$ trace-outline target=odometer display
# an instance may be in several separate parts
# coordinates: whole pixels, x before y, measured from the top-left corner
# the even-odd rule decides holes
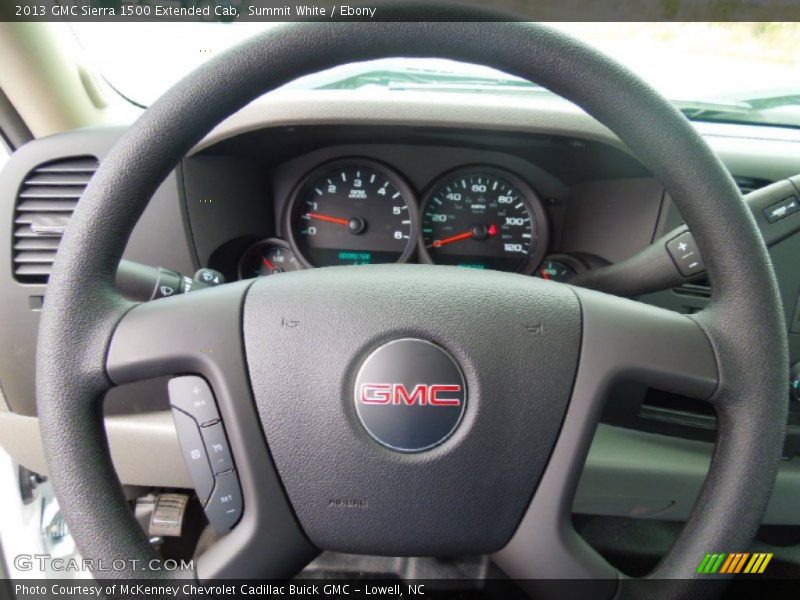
[[[544,212],[538,199],[528,185],[514,175],[498,169],[477,167],[452,172],[433,185],[424,202],[422,213],[422,244],[425,255],[432,263],[483,269],[530,273],[542,259],[546,250],[547,232]]]
[[[401,177],[383,165],[364,159],[346,159],[329,163],[312,172],[298,187],[291,202],[288,225],[291,240],[299,258],[309,266],[349,265],[404,262],[414,250],[418,217],[412,193]]]

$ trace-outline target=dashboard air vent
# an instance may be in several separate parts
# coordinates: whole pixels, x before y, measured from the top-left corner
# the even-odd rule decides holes
[[[98,167],[98,160],[91,155],[57,160],[42,164],[28,173],[19,190],[14,217],[13,256],[14,276],[18,282],[43,284],[47,282],[62,235],[79,199]]]
[[[750,177],[734,176],[734,179],[742,194],[745,195],[751,192],[771,184],[773,182],[763,179]]]

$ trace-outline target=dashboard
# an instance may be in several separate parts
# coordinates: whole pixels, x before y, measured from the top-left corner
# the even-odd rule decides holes
[[[284,209],[283,228],[289,242],[274,238],[259,241],[246,250],[239,260],[237,272],[240,278],[273,275],[306,267],[392,263],[415,261],[477,269],[489,269],[528,274],[541,265],[548,246],[549,226],[542,201],[529,184],[512,172],[490,165],[461,166],[440,175],[427,185],[421,197],[415,193],[402,174],[387,165],[368,158],[348,157],[320,164],[296,183]],[[541,277],[567,280],[571,267],[551,258],[537,272]]]
[[[187,159],[182,168],[189,218],[199,254],[207,257],[206,265],[221,271],[229,279],[270,276],[293,270],[338,265],[414,262],[511,272],[566,282],[575,274],[631,255],[650,243],[664,206],[664,190],[632,159],[619,155],[615,170],[619,178],[609,182],[591,181],[591,175],[576,167],[570,175],[571,186],[530,159],[543,154],[555,165],[587,163],[576,155],[600,150],[588,142],[547,136],[535,138],[500,132],[439,131],[423,128],[314,127],[259,131],[229,139]],[[647,223],[635,235],[617,236],[623,220]],[[216,206],[237,202],[236,216],[221,213]],[[268,148],[285,149],[275,158]],[[230,200],[233,193],[249,201]]]
[[[282,277],[287,271],[343,264],[414,262],[499,270],[567,282],[576,273],[625,260],[683,222],[668,193],[614,135],[579,110],[566,104],[526,99],[408,92],[374,99],[343,91],[270,95],[244,108],[217,127],[172,171],[154,195],[128,243],[125,259],[189,275],[206,266],[220,272],[229,281],[259,276]],[[74,131],[29,143],[15,154],[0,177],[0,237],[13,242],[0,247],[0,383],[8,410],[0,412],[0,442],[20,462],[35,470],[45,469],[40,450],[31,450],[30,440],[36,438],[34,362],[38,321],[57,239],[31,237],[39,218],[27,210],[32,190],[43,177],[74,167],[71,180],[84,183],[124,130],[121,126]],[[687,515],[705,474],[715,434],[715,416],[697,402],[621,382],[610,396],[576,501],[576,511],[588,514],[639,514],[678,521]],[[122,481],[131,484],[191,487],[178,451],[163,380],[112,389],[104,402],[111,443]],[[800,172],[800,134],[777,128],[697,123],[697,127],[746,192]],[[792,361],[800,361],[800,235],[770,248],[786,312]],[[800,403],[793,401],[784,460],[766,523],[799,523],[795,492],[800,481]],[[712,291],[703,281],[639,297],[643,301],[687,314],[704,309]],[[63,221],[74,207],[79,190],[53,214]],[[50,198],[41,210],[54,206],[58,199]],[[631,492],[619,498],[619,485]]]

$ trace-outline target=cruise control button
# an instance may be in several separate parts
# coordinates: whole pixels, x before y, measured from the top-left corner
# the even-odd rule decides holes
[[[171,405],[191,415],[200,426],[220,420],[212,392],[205,380],[197,376],[184,376],[171,379],[168,384],[168,391]]]
[[[201,433],[206,449],[211,467],[214,474],[218,474],[233,469],[233,463],[230,450],[222,423],[221,422],[201,428]]]
[[[689,277],[697,274],[703,272],[705,268],[695,241],[691,232],[687,231],[670,240],[666,245],[667,250],[677,267],[681,275],[685,277]]]
[[[242,508],[242,496],[237,474],[233,471],[217,476],[213,494],[204,508],[209,522],[216,531],[221,534],[229,530],[241,518]]]
[[[210,467],[203,440],[196,422],[191,417],[179,410],[173,409],[173,416],[178,436],[187,468],[194,484],[197,495],[201,503],[205,503],[211,494],[214,486],[214,478]]]

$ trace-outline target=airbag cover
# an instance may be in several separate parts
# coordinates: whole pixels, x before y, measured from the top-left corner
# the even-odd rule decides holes
[[[321,549],[354,553],[394,555],[443,555],[488,553],[500,549],[512,535],[548,461],[569,400],[580,349],[581,319],[579,303],[569,287],[518,275],[427,265],[400,265],[389,267],[337,267],[287,273],[258,280],[251,288],[244,306],[245,349],[256,403],[274,462],[299,520],[310,540]],[[388,342],[404,339],[424,340],[439,347],[452,357],[464,374],[464,411],[453,432],[435,447],[404,453],[384,446],[369,434],[356,413],[356,374],[369,355]],[[441,399],[461,398],[444,390]]]

